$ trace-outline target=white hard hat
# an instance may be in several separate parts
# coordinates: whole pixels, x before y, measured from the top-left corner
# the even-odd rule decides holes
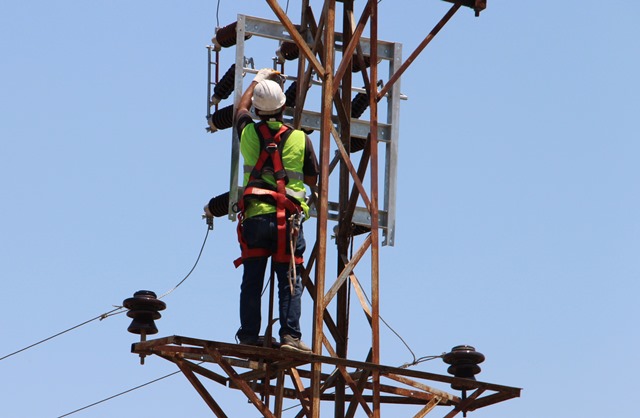
[[[281,87],[277,82],[270,80],[262,80],[254,88],[252,99],[253,106],[263,114],[273,114],[278,112],[284,105],[286,101],[286,97]]]

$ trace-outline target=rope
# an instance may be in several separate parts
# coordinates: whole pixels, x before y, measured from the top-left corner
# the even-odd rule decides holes
[[[300,229],[299,225],[300,221],[298,214],[292,214],[289,219],[289,235],[290,259],[288,275],[291,295],[294,295],[295,283],[297,280],[297,275],[295,258],[294,245],[294,241],[297,241],[297,237]]]

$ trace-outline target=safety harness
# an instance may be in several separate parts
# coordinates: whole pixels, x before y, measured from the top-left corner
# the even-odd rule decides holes
[[[292,130],[293,129],[283,124],[278,131],[274,133],[265,122],[259,122],[255,126],[260,142],[261,152],[256,163],[251,172],[243,193],[242,197],[238,203],[239,219],[237,230],[238,238],[241,248],[241,257],[235,260],[234,264],[236,268],[247,258],[272,256],[273,261],[284,263],[290,262],[290,273],[295,274],[295,265],[303,263],[303,257],[294,255],[294,247],[300,227],[301,207],[297,200],[288,196],[286,186],[288,179],[282,160],[281,151]],[[256,248],[249,248],[243,237],[242,230],[245,206],[250,198],[271,202],[276,206],[277,236],[277,247],[274,253],[270,249]],[[271,170],[276,183],[276,188],[262,179],[263,174],[267,173],[271,174]],[[287,253],[287,221],[289,221],[289,249]]]

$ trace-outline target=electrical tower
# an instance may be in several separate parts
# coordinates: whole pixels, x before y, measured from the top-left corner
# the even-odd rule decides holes
[[[355,0],[325,0],[320,11],[313,11],[308,0],[302,0],[300,21],[295,25],[275,0],[266,0],[276,18],[268,19],[239,15],[237,22],[216,31],[215,45],[209,48],[210,88],[214,85],[235,91],[234,105],[218,109],[219,93],[208,94],[208,122],[212,132],[232,125],[233,106],[237,105],[243,90],[242,75],[256,70],[244,54],[253,36],[273,40],[279,48],[274,67],[288,60],[297,60],[296,75],[286,76],[291,83],[285,115],[295,128],[319,132],[320,183],[314,213],[317,224],[316,240],[303,273],[303,283],[313,302],[313,354],[284,351],[267,346],[257,347],[176,336],[146,340],[146,331],[141,331],[142,341],[133,345],[132,351],[143,356],[156,355],[176,364],[217,417],[226,417],[223,407],[199,380],[198,375],[230,389],[240,390],[264,417],[281,417],[285,399],[296,399],[299,417],[321,417],[321,403],[329,403],[335,417],[354,417],[357,413],[380,418],[382,405],[389,411],[396,405],[415,405],[414,417],[421,417],[444,408],[448,418],[520,396],[520,389],[474,380],[484,356],[469,346],[458,346],[445,356],[451,376],[382,365],[380,361],[379,267],[381,246],[394,244],[396,163],[398,142],[401,76],[438,32],[462,6],[471,7],[477,15],[486,7],[486,0],[445,0],[453,5],[406,60],[402,61],[402,44],[378,40],[378,0],[361,1],[362,8],[355,10]],[[354,292],[370,327],[370,348],[365,358],[349,359],[350,289]],[[223,212],[234,220],[238,195],[239,141],[233,128],[230,185]],[[235,49],[235,63],[221,79],[218,69],[218,55],[222,48]],[[333,230],[337,253],[335,271],[327,267],[329,223],[335,224]],[[319,109],[311,110],[307,100],[311,88],[319,89]],[[364,260],[369,260],[367,279],[355,275],[355,267]],[[157,310],[157,302],[132,303],[141,312]],[[441,389],[437,385],[451,386],[457,393]],[[146,312],[144,320],[158,319]]]

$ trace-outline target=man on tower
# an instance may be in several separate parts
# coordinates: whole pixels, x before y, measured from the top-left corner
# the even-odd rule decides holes
[[[303,256],[306,245],[303,233],[302,222],[310,215],[306,199],[305,184],[314,189],[317,183],[318,163],[311,141],[303,131],[294,129],[282,123],[286,98],[281,85],[273,80],[279,74],[270,68],[259,71],[243,95],[237,107],[234,120],[240,141],[240,150],[244,160],[243,195],[238,204],[240,210],[238,236],[243,255],[235,262],[244,266],[240,298],[240,318],[241,326],[236,335],[241,344],[257,345],[261,322],[261,295],[268,258],[272,257],[272,265],[278,280],[279,316],[281,349],[311,352],[310,348],[302,342],[300,324],[302,284],[301,275]],[[260,122],[254,123],[249,110],[252,104]],[[211,203],[205,207],[206,216],[213,216]]]

